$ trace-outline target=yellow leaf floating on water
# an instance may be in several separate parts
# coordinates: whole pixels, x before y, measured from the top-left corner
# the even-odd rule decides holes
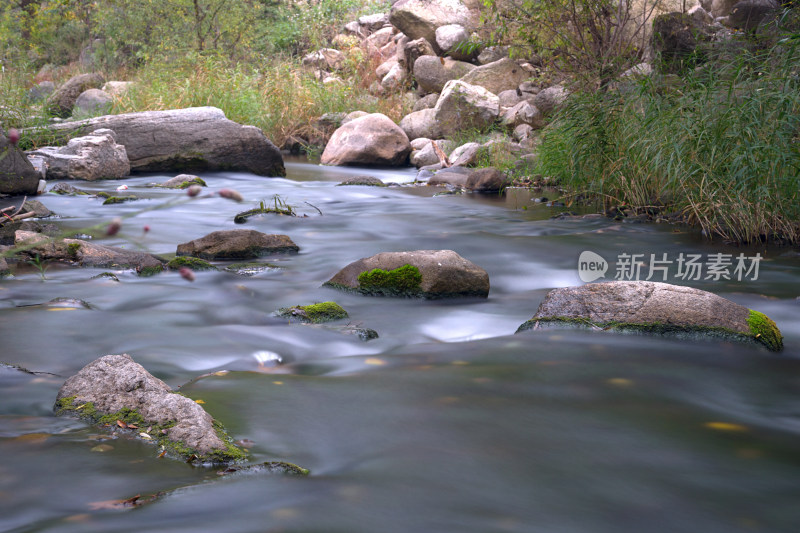
[[[45,442],[51,436],[46,433],[29,433],[18,436],[13,439],[15,441],[19,441],[31,444],[39,444]]]
[[[470,364],[468,361],[458,360],[456,360],[451,363],[452,365],[461,366],[466,366]]]
[[[139,435],[141,437],[148,440],[152,439],[152,437],[148,434],[144,432],[140,432]]]
[[[386,364],[386,361],[383,360],[378,358],[368,358],[365,360],[365,364],[370,365],[380,366]]]
[[[273,381],[272,383],[276,385],[283,385],[283,382],[281,381]]]
[[[734,432],[744,432],[749,431],[747,427],[739,424],[724,422],[715,421],[711,422],[708,422],[704,424],[705,427],[711,429],[719,431]]]
[[[195,403],[200,404],[205,404],[205,401],[201,399],[197,399],[196,401],[195,399]]]
[[[625,378],[611,378],[606,381],[607,384],[615,386],[623,387],[627,387],[633,385],[634,383],[633,381]]]
[[[89,451],[103,453],[114,449],[113,446],[106,444],[102,444],[95,446]]]

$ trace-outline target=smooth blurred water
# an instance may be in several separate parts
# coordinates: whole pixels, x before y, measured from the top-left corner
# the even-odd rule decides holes
[[[557,210],[531,201],[544,193],[517,189],[503,196],[435,195],[442,190],[423,187],[336,187],[345,176],[371,175],[396,184],[413,182],[413,171],[322,167],[304,162],[289,162],[287,180],[234,173],[204,173],[210,191],[233,187],[246,198],[242,205],[214,196],[188,200],[183,192],[145,187],[172,176],[150,176],[75,185],[86,189],[112,191],[122,183],[145,200],[107,207],[98,198],[45,195],[39,200],[62,217],[56,222],[75,231],[123,215],[123,231],[102,243],[170,256],[178,244],[220,229],[247,228],[288,235],[302,248],[299,254],[263,258],[278,267],[248,278],[225,272],[200,272],[191,284],[174,272],[141,279],[131,272],[117,272],[120,282],[91,278],[103,270],[48,266],[43,281],[37,269],[21,266],[13,279],[0,280],[0,361],[44,373],[35,376],[0,367],[0,531],[335,531],[692,532],[797,531],[800,526],[800,395],[800,256],[792,249],[740,248],[705,243],[694,233],[676,226],[615,223],[603,218],[550,220]],[[758,281],[698,281],[690,283],[771,315],[785,335],[785,352],[776,355],[753,346],[589,332],[559,331],[513,333],[533,314],[549,288],[580,284],[576,258],[586,249],[610,259],[621,253],[760,253],[764,256]],[[52,416],[54,397],[63,380],[94,359],[109,353],[128,353],[152,373],[197,400],[237,438],[251,440],[252,461],[285,460],[312,469],[308,478],[261,475],[219,478],[215,471],[157,457],[156,449],[136,440],[103,440],[104,433],[81,422]],[[320,286],[347,263],[381,251],[452,249],[489,272],[490,298],[444,301],[368,298]],[[350,314],[349,323],[375,329],[381,338],[367,342],[328,328],[289,323],[271,315],[279,307],[336,299]],[[236,226],[233,215],[277,196],[308,217],[264,216]],[[99,502],[169,491],[162,500],[133,510],[98,509]],[[62,309],[39,305],[58,297],[81,298],[94,309]],[[258,364],[261,351],[278,353],[284,364],[272,367]]]

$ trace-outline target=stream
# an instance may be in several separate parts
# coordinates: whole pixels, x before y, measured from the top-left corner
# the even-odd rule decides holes
[[[301,253],[262,258],[273,267],[249,277],[223,271],[197,272],[193,283],[172,272],[142,278],[130,271],[115,272],[119,281],[92,277],[106,270],[53,265],[18,267],[13,278],[0,280],[0,361],[35,371],[35,376],[0,365],[0,531],[5,532],[488,532],[595,533],[644,532],[797,532],[800,528],[800,257],[797,248],[737,247],[703,240],[696,230],[665,224],[627,224],[602,217],[550,219],[561,210],[532,201],[547,192],[514,189],[503,195],[445,194],[433,187],[336,186],[345,177],[366,174],[397,185],[414,181],[415,171],[322,167],[299,159],[287,160],[287,178],[266,178],[235,172],[202,173],[212,192],[227,186],[243,194],[242,204],[214,196],[189,199],[183,191],[146,187],[175,175],[140,175],[117,181],[72,183],[85,190],[113,192],[122,183],[143,200],[105,207],[97,197],[45,195],[37,198],[58,215],[61,227],[80,230],[122,215],[122,231],[96,241],[171,257],[177,245],[217,230],[243,228],[291,236]],[[771,316],[784,334],[785,350],[778,355],[750,345],[585,331],[514,331],[533,315],[549,289],[580,284],[577,256],[588,249],[611,261],[620,254],[762,254],[757,279],[667,281],[707,290]],[[78,420],[53,416],[52,405],[63,381],[99,356],[126,353],[157,377],[197,401],[250,449],[251,462],[286,461],[311,469],[308,477],[260,474],[220,477],[215,470],[159,457],[156,448],[138,440],[118,438]],[[490,273],[489,299],[424,300],[366,297],[321,286],[351,261],[381,252],[450,248]],[[350,324],[375,329],[380,337],[366,342],[330,328],[291,323],[272,315],[278,308],[334,300],[348,310]],[[267,215],[234,225],[234,214],[277,199],[306,217]],[[162,499],[136,508],[120,509],[113,501],[164,492]],[[46,306],[54,298],[81,298],[93,308]]]

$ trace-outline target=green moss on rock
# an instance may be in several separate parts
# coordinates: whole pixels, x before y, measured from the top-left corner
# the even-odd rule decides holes
[[[766,346],[773,351],[781,351],[783,348],[783,338],[775,322],[762,313],[751,309],[747,321],[754,338]]]
[[[103,203],[103,205],[107,205],[118,204],[136,200],[138,200],[138,197],[131,195],[124,196],[108,196]],[[98,196],[102,196],[99,193]]]
[[[156,265],[154,266],[149,266],[137,267],[136,271],[139,277],[150,277],[160,273],[164,270],[162,265]]]
[[[196,177],[194,179],[186,181],[180,184],[178,188],[181,189],[186,189],[193,185],[198,185],[203,187],[207,187],[206,182],[202,178]]]
[[[172,270],[177,270],[183,267],[187,267],[195,271],[210,270],[217,270],[217,267],[216,267],[207,261],[202,259],[190,256],[179,256],[174,258],[167,263],[167,267]]]
[[[418,296],[422,294],[421,286],[422,276],[418,268],[412,265],[407,264],[392,270],[375,269],[363,272],[358,276],[359,290],[370,294],[376,294],[400,296]]]
[[[288,308],[283,308],[278,311],[278,316],[285,318],[294,318],[305,322],[318,323],[322,323],[346,318],[350,315],[338,304],[331,301],[318,303],[304,306],[296,306]]]
[[[56,416],[68,415],[77,417],[96,425],[127,433],[149,443],[155,444],[169,455],[191,462],[222,464],[241,462],[247,458],[247,453],[233,443],[233,439],[228,435],[221,423],[214,419],[213,426],[217,435],[226,447],[222,449],[217,449],[205,454],[181,441],[175,441],[169,438],[167,430],[175,425],[174,420],[163,424],[155,424],[145,420],[138,411],[125,407],[114,413],[106,414],[100,413],[91,402],[78,403],[76,395],[57,400],[54,409]]]

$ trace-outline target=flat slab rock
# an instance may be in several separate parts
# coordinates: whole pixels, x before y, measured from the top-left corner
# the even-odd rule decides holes
[[[244,458],[244,452],[234,446],[219,424],[198,404],[189,398],[174,392],[162,381],[153,376],[126,354],[104,356],[88,364],[75,375],[67,379],[59,391],[54,408],[57,414],[78,416],[102,425],[107,424],[119,431],[131,430],[143,439],[156,443],[184,458],[195,456],[202,462],[227,463]]]
[[[693,288],[657,282],[620,281],[587,284],[582,286],[554,289],[548,293],[532,319],[521,325],[518,331],[554,327],[579,327],[670,335],[691,338],[708,337],[759,343],[776,352],[783,348],[782,336],[775,323],[764,314],[747,308],[712,293]]]
[[[324,284],[339,289],[350,290],[371,295],[384,295],[406,297],[420,297],[432,299],[458,297],[487,297],[490,289],[488,272],[451,250],[419,250],[403,252],[383,252],[367,258],[363,258],[348,265]],[[359,275],[379,269],[390,273],[407,265],[417,268],[421,279],[417,286],[410,288],[406,287],[397,289],[389,285],[383,287],[366,285],[359,280]]]
[[[251,259],[274,253],[287,253],[299,251],[299,247],[287,235],[273,234],[266,234],[253,230],[225,230],[213,232],[201,238],[178,245],[177,250],[177,256],[188,255],[208,260],[241,259]]]

